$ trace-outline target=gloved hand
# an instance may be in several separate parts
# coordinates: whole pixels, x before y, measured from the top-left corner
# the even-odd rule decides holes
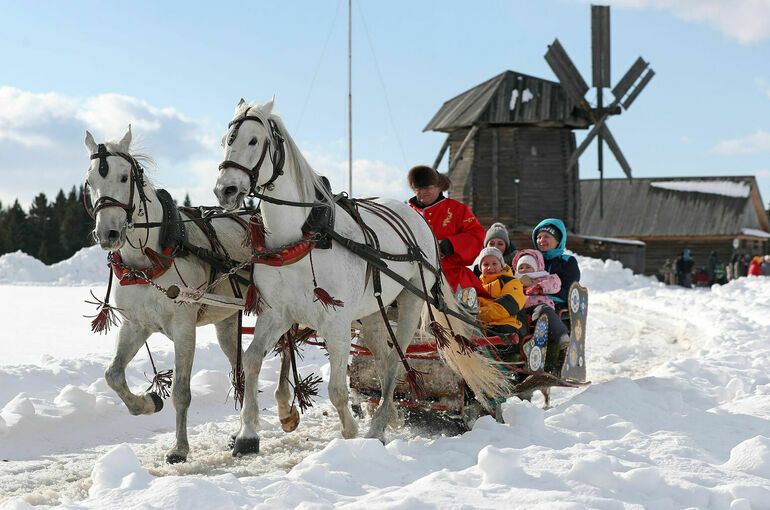
[[[454,253],[453,247],[451,243],[448,239],[444,239],[439,242],[439,250],[441,258],[448,256]]]
[[[528,275],[524,274],[519,277],[520,280],[522,284],[525,288],[531,286],[533,282],[533,281]]]

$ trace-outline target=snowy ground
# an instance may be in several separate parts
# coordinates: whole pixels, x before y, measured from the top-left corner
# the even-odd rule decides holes
[[[114,332],[108,336],[91,335],[87,320],[89,289],[102,296],[106,277],[103,254],[92,248],[59,265],[46,267],[19,253],[0,257],[0,509],[21,509],[36,505],[64,508],[433,508],[770,509],[770,278],[745,278],[721,287],[689,290],[664,286],[649,278],[636,277],[616,263],[580,258],[584,285],[590,289],[587,337],[588,374],[594,384],[582,389],[554,389],[551,410],[511,398],[504,406],[505,425],[485,417],[462,436],[446,437],[408,428],[390,432],[388,445],[367,439],[341,440],[336,415],[324,392],[294,433],[284,434],[279,427],[272,395],[279,367],[275,357],[268,360],[261,376],[262,442],[260,455],[233,459],[226,446],[239,421],[228,393],[228,366],[216,343],[213,328],[201,328],[192,384],[193,400],[190,412],[190,455],[187,464],[169,466],[162,461],[172,442],[174,417],[170,402],[156,415],[132,417],[101,377],[111,354]],[[144,389],[151,370],[146,352],[141,352],[127,373],[131,388]],[[306,351],[302,372],[328,376],[324,353],[314,348]],[[170,342],[159,336],[149,339],[158,367],[171,368]]]

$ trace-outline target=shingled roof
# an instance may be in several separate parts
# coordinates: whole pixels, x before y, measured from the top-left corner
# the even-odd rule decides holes
[[[581,180],[581,201],[580,232],[587,235],[621,237],[739,236],[755,234],[765,238],[770,229],[754,176],[731,176],[725,177],[662,178],[604,179],[604,215],[600,218],[599,203],[599,179]]]
[[[510,71],[506,71],[445,102],[424,129],[447,132],[478,124],[513,124],[560,127],[586,128],[589,124],[587,119],[572,115],[575,104],[567,98],[562,87],[558,83]]]

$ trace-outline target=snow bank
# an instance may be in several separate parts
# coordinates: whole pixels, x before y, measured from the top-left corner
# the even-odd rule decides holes
[[[78,327],[60,326],[56,342],[68,345],[75,358],[43,357],[39,363],[0,366],[0,460],[0,508],[29,509],[31,504],[80,509],[165,507],[238,508],[541,508],[768,509],[770,496],[770,316],[767,312],[770,278],[742,278],[726,285],[693,289],[666,286],[649,277],[634,275],[617,262],[578,257],[583,283],[589,290],[586,359],[590,386],[581,389],[553,388],[551,408],[543,411],[539,395],[532,403],[512,398],[502,405],[503,424],[482,416],[467,433],[451,438],[412,427],[389,432],[387,445],[371,439],[341,440],[338,420],[324,388],[293,434],[282,433],[272,395],[278,375],[279,358],[267,358],[260,373],[260,454],[234,459],[226,446],[230,435],[238,426],[238,417],[227,397],[229,367],[210,330],[200,330],[192,380],[192,403],[189,414],[191,451],[187,464],[168,466],[162,459],[173,443],[174,415],[170,401],[157,415],[132,417],[101,376],[109,354],[89,354]],[[13,292],[14,314],[0,321],[3,333],[14,319],[29,321],[39,313],[31,298],[18,299],[20,287],[4,286],[0,291]],[[52,343],[35,328],[25,330],[29,340],[3,343],[7,355],[33,347],[39,357]],[[127,368],[128,385],[136,392],[145,390],[151,367],[143,351]],[[308,347],[300,368],[300,378],[311,371],[328,375],[328,362],[322,351]],[[157,365],[164,370],[174,362],[169,344],[151,343]],[[77,310],[72,296],[84,289],[58,288],[57,301],[74,316]],[[368,426],[366,417],[358,422],[363,436]]]
[[[79,251],[69,259],[49,266],[22,251],[18,251],[0,256],[0,284],[41,284],[57,286],[72,286],[87,285],[106,281],[107,272],[106,259],[106,253],[99,246],[92,246]]]

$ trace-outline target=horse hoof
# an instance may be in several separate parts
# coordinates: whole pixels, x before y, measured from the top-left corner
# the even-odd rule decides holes
[[[163,406],[163,401],[161,397],[155,392],[150,392],[149,395],[152,399],[155,406],[154,414],[155,413],[159,412],[162,410]]]
[[[168,454],[166,457],[166,462],[169,464],[174,464],[186,462],[186,456],[181,454]]]
[[[300,419],[299,413],[296,406],[292,405],[289,416],[280,420],[282,429],[286,432],[291,432],[295,430],[298,426]]]
[[[258,437],[253,438],[246,438],[236,439],[232,452],[233,457],[236,457],[249,454],[255,454],[259,453],[259,443],[260,441]]]

